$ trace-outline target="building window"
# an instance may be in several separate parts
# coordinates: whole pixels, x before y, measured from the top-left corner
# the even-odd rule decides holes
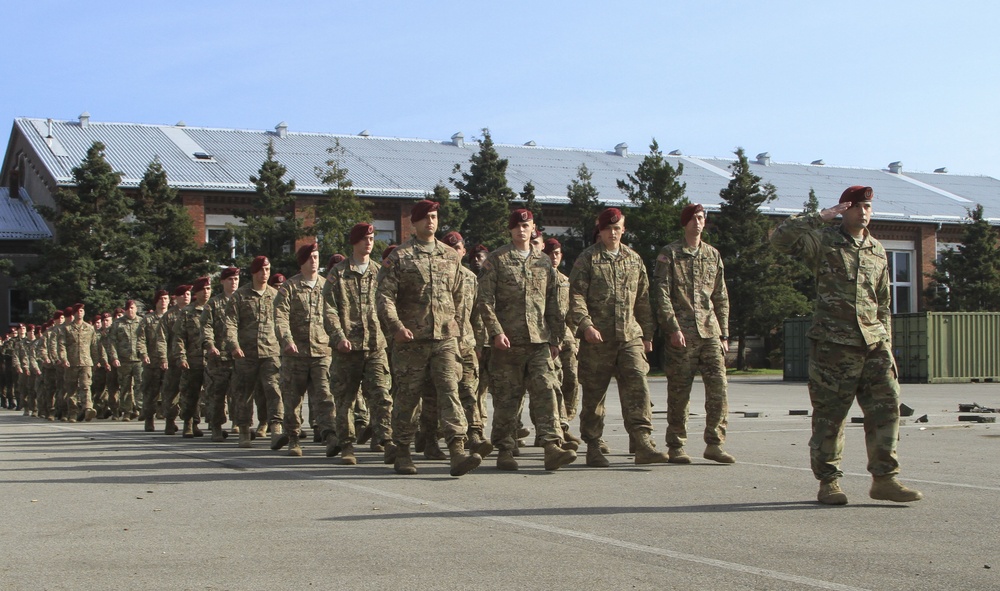
[[[224,228],[206,228],[206,237],[207,243],[216,247],[222,249],[228,234],[228,244],[230,252],[230,259],[236,259],[236,248],[237,244],[235,236],[231,235],[228,229]]]
[[[31,303],[25,295],[23,291],[16,289],[10,289],[8,294],[9,306],[9,315],[8,324],[24,323],[28,323],[28,317],[32,311],[32,307]]]
[[[396,222],[392,220],[374,220],[373,225],[375,228],[375,240],[380,240],[387,244],[397,244]]]
[[[916,294],[913,283],[913,251],[887,251],[888,258],[892,305],[892,313],[897,314],[912,313],[915,309]]]

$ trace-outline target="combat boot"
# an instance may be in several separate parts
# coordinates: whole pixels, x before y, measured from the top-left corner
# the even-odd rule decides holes
[[[636,453],[636,441],[635,437],[631,434],[629,434],[629,446],[628,451],[631,455]]]
[[[145,419],[144,426],[144,432],[155,432],[155,426],[153,417],[149,417]]]
[[[440,448],[438,439],[433,433],[427,433],[424,442],[425,444],[423,453],[425,458],[431,460],[442,460],[447,459],[447,457]]]
[[[192,419],[192,432],[194,437],[203,437],[204,435],[203,431],[200,429],[198,419]]]
[[[271,438],[270,448],[275,451],[279,450],[289,443],[290,436],[284,432],[281,424],[276,422],[270,426]]]
[[[260,421],[257,426],[255,431],[256,437],[263,437],[267,436],[268,432],[268,425],[265,421]]]
[[[829,505],[845,505],[849,502],[847,497],[840,487],[837,479],[833,479],[828,481],[821,481],[817,497],[818,503]]]
[[[166,419],[165,424],[164,433],[167,435],[175,435],[178,429],[174,418],[169,418],[171,419]]]
[[[731,464],[736,462],[735,457],[729,454],[722,449],[721,445],[711,444],[707,446],[703,456],[706,459],[725,464]]]
[[[656,450],[655,444],[648,433],[641,433],[633,437],[636,449],[634,459],[635,464],[665,463],[669,461],[669,457],[668,453]]]
[[[670,447],[668,450],[668,460],[670,463],[681,464],[691,464],[691,457],[686,452],[683,447]]]
[[[225,439],[225,435],[221,427],[217,425],[213,425],[211,429],[212,431],[211,442],[223,442]]]
[[[239,429],[239,437],[238,448],[252,448],[252,440],[250,428],[248,426]]]
[[[341,451],[341,445],[338,438],[333,431],[327,433],[325,440],[325,455],[329,458],[336,457]]]
[[[426,437],[426,433],[423,429],[418,429],[414,436],[414,452],[418,453],[422,453],[425,448]]]
[[[299,438],[297,434],[292,434],[290,435],[285,435],[288,441],[288,455],[291,456],[301,457],[303,453]]]
[[[370,451],[380,453],[384,453],[385,449],[385,444],[381,443],[374,439],[372,439],[369,445]]]
[[[590,467],[599,467],[604,468],[609,467],[610,463],[602,451],[599,443],[595,441],[596,442],[588,442],[586,457],[586,465]]]
[[[383,442],[384,451],[384,455],[383,460],[385,464],[393,464],[395,461],[398,448],[397,443],[391,440],[387,440]]]
[[[508,450],[501,449],[498,453],[496,465],[498,470],[507,471],[514,471],[518,470],[518,463],[514,458],[512,452]]]
[[[343,444],[341,451],[341,463],[345,465],[357,465],[357,459],[355,455],[352,443],[348,442],[348,443]]]
[[[450,453],[450,465],[451,463],[450,475],[456,477],[463,475],[475,469],[481,464],[482,458],[478,453],[467,454],[464,449],[465,437],[456,437],[450,441],[448,445]]]
[[[605,455],[610,454],[610,449],[606,442],[600,437],[597,441],[601,453]]]
[[[919,501],[924,497],[920,491],[907,488],[893,475],[886,475],[884,476],[874,476],[869,495],[872,499],[879,500],[884,500],[903,503]]]
[[[579,446],[583,444],[583,440],[571,433],[569,425],[563,423],[562,428],[563,436],[564,440],[568,442],[571,441],[577,444],[577,449],[579,449]]]
[[[522,426],[517,429],[515,434],[517,439],[524,439],[530,435],[531,431],[525,427]]]
[[[568,450],[576,452],[579,448],[579,444],[573,441],[569,440],[564,440],[560,439],[560,447],[564,450]]]
[[[184,419],[182,435],[183,438],[193,438],[194,436],[192,428],[192,419]]]
[[[373,426],[371,422],[361,425],[356,424],[357,438],[357,444],[362,445],[368,442],[371,438],[373,434]],[[360,429],[357,428],[360,426]]]
[[[412,460],[410,453],[409,444],[399,444],[394,451],[394,470],[397,474],[404,475],[412,475],[417,474],[417,470]]]
[[[548,471],[554,471],[565,465],[572,463],[577,459],[577,455],[575,451],[561,448],[558,441],[549,441],[544,443],[544,468]]]
[[[92,408],[87,408],[84,412],[84,421],[89,422],[93,420],[96,416],[96,411]]]
[[[473,452],[478,454],[483,458],[488,457],[494,449],[492,443],[484,439],[478,430],[474,430],[469,435],[467,443],[467,448]]]

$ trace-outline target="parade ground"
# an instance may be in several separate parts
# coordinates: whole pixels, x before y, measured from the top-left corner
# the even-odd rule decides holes
[[[810,418],[789,412],[810,409],[805,385],[772,377],[731,379],[728,450],[738,458],[734,466],[702,460],[703,395],[696,381],[689,426],[692,465],[633,465],[614,386],[610,392],[605,437],[612,449],[610,469],[586,468],[583,459],[553,473],[543,471],[541,448],[524,448],[518,472],[497,472],[494,454],[477,470],[460,478],[449,477],[447,461],[427,461],[416,453],[417,476],[397,476],[378,454],[359,448],[357,467],[326,458],[320,444],[304,443],[304,458],[271,451],[263,439],[251,449],[237,449],[235,436],[223,443],[143,432],[142,422],[53,423],[0,410],[0,590],[191,589],[552,590],[855,590],[1000,589],[1000,547],[996,516],[1000,502],[1000,424],[959,422],[961,402],[1000,408],[1000,384],[903,385],[903,402],[916,411],[901,425],[899,449],[902,482],[925,493],[924,501],[903,505],[869,500],[862,424],[847,425],[843,487],[851,502],[840,508],[816,503],[817,484],[809,469]],[[665,380],[653,377],[655,441],[664,448]]]

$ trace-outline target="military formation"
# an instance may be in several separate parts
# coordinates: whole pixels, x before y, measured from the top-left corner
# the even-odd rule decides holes
[[[212,441],[250,449],[256,439],[269,438],[270,449],[302,457],[308,433],[326,456],[351,466],[365,458],[362,446],[400,475],[417,474],[416,454],[430,461],[448,461],[451,476],[465,475],[495,452],[496,469],[514,472],[530,431],[520,422],[525,405],[548,472],[585,457],[586,467],[607,468],[611,463],[604,435],[606,392],[614,377],[635,464],[692,463],[685,449],[690,393],[696,373],[704,378],[706,419],[703,458],[725,465],[737,461],[725,448],[728,410],[725,356],[728,351],[729,300],[721,254],[701,239],[708,218],[701,204],[686,205],[681,214],[684,238],[661,249],[651,278],[640,256],[622,241],[626,219],[620,210],[608,207],[595,221],[594,242],[578,256],[568,276],[559,271],[563,251],[558,239],[540,236],[530,210],[517,209],[508,216],[509,242],[491,252],[481,244],[468,251],[462,235],[452,231],[437,239],[438,204],[424,199],[411,209],[412,238],[373,257],[375,228],[359,223],[349,232],[350,254],[332,256],[321,276],[318,243],[305,244],[295,252],[300,273],[288,278],[272,273],[268,257],[256,256],[247,270],[251,281],[241,285],[239,268],[222,269],[215,290],[208,276],[154,295],[151,309],[142,316],[133,300],[111,313],[88,317],[83,303],[58,311],[45,325],[19,325],[3,339],[2,405],[48,421],[143,420],[144,431],[201,438],[203,418]],[[873,498],[905,502],[922,498],[897,480],[898,389],[890,344],[886,252],[868,232],[872,189],[852,186],[835,208],[785,221],[773,236],[774,247],[805,259],[816,269],[818,289],[809,390],[814,409],[811,460],[823,504],[848,502],[839,485],[844,420],[855,397],[864,409]],[[665,336],[663,363],[668,381],[666,451],[654,444],[648,372],[655,331]],[[487,437],[487,392],[492,397],[492,423]],[[579,408],[579,437],[569,430]],[[843,214],[840,227],[825,223]]]

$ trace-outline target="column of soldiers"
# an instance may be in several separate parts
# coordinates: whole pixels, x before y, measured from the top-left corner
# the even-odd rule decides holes
[[[161,418],[168,436],[180,430],[185,438],[201,437],[200,421],[204,415],[214,442],[226,441],[227,409],[241,448],[253,447],[253,438],[270,434],[270,449],[302,457],[306,424],[327,454],[350,466],[359,462],[356,446],[365,443],[400,475],[417,474],[410,445],[427,459],[448,459],[452,477],[474,470],[496,449],[496,468],[506,472],[521,469],[517,459],[526,431],[519,421],[526,403],[546,470],[553,471],[574,461],[584,444],[587,467],[608,468],[610,451],[604,439],[606,389],[614,377],[635,464],[693,462],[685,450],[690,394],[695,374],[701,374],[705,388],[704,458],[727,465],[737,461],[725,448],[728,409],[725,358],[728,348],[729,301],[721,255],[701,238],[708,218],[701,204],[686,205],[680,217],[684,237],[660,250],[651,280],[640,256],[623,242],[625,215],[615,207],[604,210],[595,221],[594,243],[578,256],[568,277],[559,271],[563,251],[557,239],[542,240],[529,209],[514,210],[508,219],[509,243],[491,252],[481,245],[472,249],[468,268],[462,262],[468,253],[463,236],[454,231],[437,240],[438,204],[424,199],[410,210],[414,237],[372,259],[375,231],[371,224],[356,224],[348,236],[352,252],[330,258],[326,277],[320,276],[319,245],[313,242],[296,250],[299,273],[287,279],[272,273],[268,257],[257,256],[249,267],[250,282],[240,285],[240,269],[228,268],[220,273],[221,290],[214,296],[209,276],[174,289],[155,293],[152,310],[140,318],[135,300],[87,324],[82,303],[58,312],[44,326],[19,325],[2,340],[1,405],[49,420],[143,419],[146,432]],[[888,296],[884,248],[868,234],[872,189],[851,186],[836,207],[785,222],[773,236],[776,248],[802,256],[817,269],[819,291],[809,389],[815,412],[811,453],[821,504],[847,503],[838,483],[845,413],[856,396],[865,412],[873,498],[909,503],[923,497],[897,481],[898,386],[888,341]],[[666,452],[654,444],[647,362],[657,328],[665,338],[663,363],[667,379]],[[493,397],[492,429],[486,438],[486,391]],[[579,404],[580,437],[569,432]],[[843,214],[839,228],[821,224]],[[308,399],[309,421],[303,421],[303,398]],[[252,430],[255,402],[259,425]]]

